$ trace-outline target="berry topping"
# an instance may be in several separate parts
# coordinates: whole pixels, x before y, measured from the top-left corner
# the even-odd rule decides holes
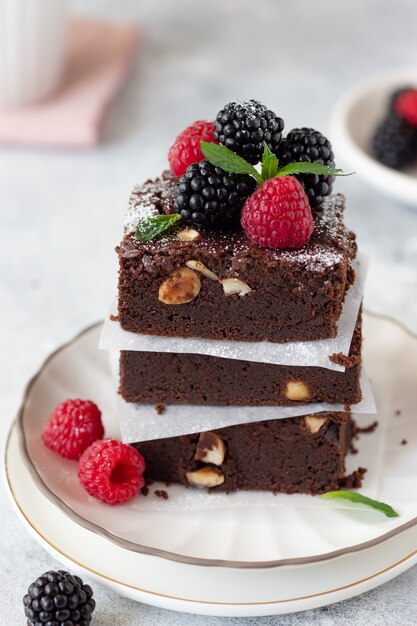
[[[238,220],[241,208],[249,195],[254,191],[256,184],[255,180],[251,176],[229,173],[220,168],[213,165],[206,160],[188,166],[186,173],[179,178],[174,193],[174,208],[185,220],[191,221],[200,226],[218,227],[227,226]]]
[[[305,245],[309,240],[313,231],[313,223],[312,214],[308,199],[302,186],[298,180],[292,176],[279,176],[268,180],[261,185],[257,189],[247,200],[242,211],[241,223],[249,239],[255,243],[264,247],[275,248],[299,248]]]
[[[92,588],[87,584],[83,583],[82,579],[63,570],[49,571],[36,579],[28,588],[28,592],[23,599],[28,626],[37,626],[42,624],[57,626],[89,626],[91,622],[91,617],[95,607]]]
[[[395,111],[400,117],[413,126],[417,127],[417,89],[409,89],[399,93],[395,99],[394,106]]]
[[[71,399],[65,401],[56,407],[52,413],[45,427],[43,434],[43,440],[45,445],[62,456],[68,459],[78,460],[85,449],[98,439],[102,438],[104,434],[104,430],[101,420],[101,413],[97,406],[93,402],[79,399]]]
[[[330,141],[318,131],[311,128],[297,128],[290,131],[286,137],[280,143],[277,150],[273,150],[278,157],[280,166],[284,166],[289,163],[302,162],[313,162],[334,168],[334,157]],[[334,180],[334,175],[309,174],[297,174],[298,179],[303,185],[311,206],[313,208],[319,205],[323,200],[323,198],[331,193]]]
[[[204,159],[200,146],[200,141],[214,142],[214,122],[199,120],[185,129],[175,140],[168,152],[168,156],[171,172],[176,176],[180,176],[185,173],[188,166]]]
[[[81,484],[91,496],[109,504],[116,504],[127,501],[134,497],[144,485],[143,473],[145,468],[145,463],[143,458],[133,447],[114,440],[109,439],[95,442],[84,452],[79,461],[78,474]]]
[[[372,142],[372,150],[376,159],[388,167],[399,169],[409,164],[415,159],[417,152],[417,128],[411,125],[394,111],[390,111],[385,119],[378,126],[374,134]]]
[[[217,115],[215,125],[215,137],[221,144],[247,160],[250,164],[257,164],[261,159],[265,142],[275,153],[281,140],[284,124],[283,120],[255,99],[244,102],[232,102],[226,105]]]

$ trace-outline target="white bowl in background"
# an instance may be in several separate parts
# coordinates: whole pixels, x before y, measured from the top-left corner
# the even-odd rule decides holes
[[[337,155],[345,160],[349,167],[372,185],[395,200],[417,207],[417,157],[415,165],[402,171],[398,171],[387,167],[378,162],[371,154],[371,139],[377,125],[386,114],[389,98],[393,91],[400,87],[409,85],[417,87],[417,67],[409,67],[379,74],[357,85],[344,94],[335,105],[331,118],[330,128],[332,141]]]

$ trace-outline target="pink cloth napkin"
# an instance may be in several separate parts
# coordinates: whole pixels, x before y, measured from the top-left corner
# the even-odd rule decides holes
[[[50,98],[35,104],[11,111],[0,111],[0,143],[70,147],[88,147],[97,143],[109,105],[125,78],[137,46],[139,33],[136,26],[108,24],[84,20],[75,20],[70,25],[68,35],[68,46],[66,66],[61,86]]]

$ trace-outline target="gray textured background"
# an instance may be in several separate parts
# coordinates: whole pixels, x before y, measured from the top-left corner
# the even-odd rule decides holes
[[[24,383],[47,354],[82,327],[102,317],[114,293],[116,264],[113,250],[121,233],[122,217],[129,191],[134,183],[159,172],[165,163],[167,147],[172,137],[193,119],[213,116],[220,106],[232,99],[257,97],[286,118],[287,127],[308,124],[325,131],[334,100],[351,84],[379,70],[417,63],[416,30],[417,4],[411,0],[351,0],[347,2],[295,0],[175,0],[79,0],[73,4],[76,12],[109,18],[130,19],[143,26],[143,43],[127,87],[114,104],[105,131],[104,142],[97,150],[82,152],[0,149],[0,369],[0,407],[2,436],[17,407]],[[398,205],[371,190],[356,176],[336,183],[348,196],[348,224],[357,231],[360,245],[372,258],[366,301],[368,308],[394,316],[417,332],[417,211]],[[417,624],[416,567],[383,587],[347,602],[298,615],[247,620],[252,624],[308,625]],[[57,564],[21,529],[2,490],[0,508],[0,577],[3,595],[0,604],[0,625],[15,626],[25,623],[20,603],[24,588],[38,573]],[[96,587],[98,607],[94,622],[97,626],[170,625],[236,626],[246,620],[186,616],[136,604]]]

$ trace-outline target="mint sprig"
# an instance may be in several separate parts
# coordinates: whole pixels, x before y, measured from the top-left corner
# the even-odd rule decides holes
[[[263,181],[273,178],[277,175],[278,171],[278,159],[274,153],[273,154],[268,145],[264,142],[264,147],[262,159],[262,169],[261,173]]]
[[[359,493],[343,490],[338,491],[333,491],[322,494],[320,497],[324,499],[331,499],[338,498],[343,499],[366,506],[384,514],[385,516],[390,518],[399,517],[399,515],[390,505],[370,498]]]
[[[153,240],[170,230],[182,219],[181,215],[176,213],[172,214],[164,214],[148,218],[139,224],[134,235],[143,243],[145,243]]]
[[[348,176],[354,173],[346,173],[341,169],[337,169],[314,162],[293,162],[295,163],[290,163],[283,167],[278,172],[279,176],[302,174],[306,173],[309,174],[343,176]]]
[[[200,146],[205,158],[213,165],[229,173],[240,174],[245,174],[254,177],[259,184],[277,176],[286,176],[300,174],[309,174],[339,176],[347,176],[352,173],[346,173],[342,170],[323,165],[316,162],[302,162],[290,163],[279,169],[279,160],[266,143],[264,145],[261,167],[261,173],[251,164],[228,148],[215,143],[201,141]]]
[[[208,161],[213,165],[229,173],[251,175],[261,184],[264,180],[255,167],[243,158],[224,146],[215,143],[200,141],[200,147],[202,152]]]

